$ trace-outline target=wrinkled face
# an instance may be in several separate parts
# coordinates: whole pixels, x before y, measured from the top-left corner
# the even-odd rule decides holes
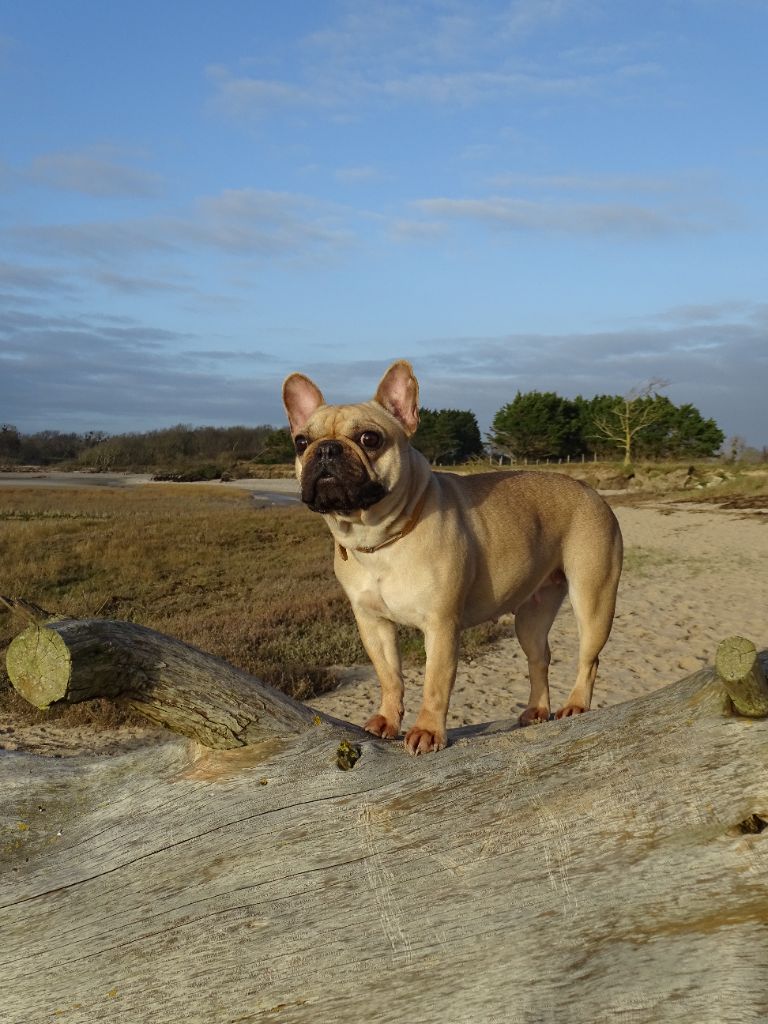
[[[351,406],[321,406],[294,435],[297,463],[297,474],[300,480],[302,501],[316,512],[347,514],[372,507],[387,495],[400,463],[399,445],[405,443],[405,436],[397,423],[374,402]]]
[[[351,514],[371,508],[387,496],[400,478],[409,442],[419,423],[418,384],[409,361],[399,360],[391,365],[380,382],[374,398],[370,401],[354,405],[327,405],[318,387],[305,375],[293,372],[283,383],[283,400],[288,417],[297,457],[296,470],[301,483],[301,497],[310,509],[322,513]]]

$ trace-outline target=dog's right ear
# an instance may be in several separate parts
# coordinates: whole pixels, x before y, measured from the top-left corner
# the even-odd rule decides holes
[[[287,413],[292,436],[301,431],[309,419],[318,407],[324,403],[323,395],[314,383],[301,373],[295,373],[287,377],[283,385],[283,402]]]

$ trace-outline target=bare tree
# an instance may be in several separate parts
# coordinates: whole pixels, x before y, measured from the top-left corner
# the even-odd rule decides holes
[[[735,435],[728,439],[727,445],[730,455],[730,460],[734,462],[743,457],[747,448],[747,444],[744,438],[739,435]]]
[[[621,399],[614,408],[602,416],[596,416],[593,422],[597,435],[615,443],[624,454],[623,463],[625,467],[631,465],[633,446],[636,435],[660,418],[663,410],[653,400],[663,388],[668,387],[670,382],[660,378],[655,378],[642,385],[634,388]]]

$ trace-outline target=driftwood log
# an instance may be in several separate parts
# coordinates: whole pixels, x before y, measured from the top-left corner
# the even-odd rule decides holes
[[[768,695],[763,656],[739,637],[723,644],[712,667],[644,697],[591,714],[522,730],[507,721],[452,731],[447,750],[420,758],[297,704],[215,658],[130,623],[65,620],[33,624],[9,647],[7,668],[16,688],[39,706],[108,693],[186,736],[108,758],[47,758],[7,752],[0,756],[0,806],[3,834],[0,874],[0,1019],[11,1024],[63,1021],[139,1024],[191,1022],[448,1022],[452,1024],[598,1024],[602,1022],[732,1024],[768,1020],[768,747]]]
[[[13,640],[6,656],[8,674],[18,692],[41,710],[60,702],[75,703],[96,697],[120,698],[154,722],[212,748],[229,749],[297,735],[320,724],[365,736],[365,732],[316,712],[218,658],[168,636],[129,622],[94,619],[88,620],[65,619],[33,625]]]

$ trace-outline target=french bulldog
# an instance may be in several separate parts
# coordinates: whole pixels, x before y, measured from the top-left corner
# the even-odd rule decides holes
[[[303,374],[293,373],[284,382],[283,397],[296,452],[296,469],[303,503],[323,516],[335,540],[334,570],[351,604],[363,643],[382,686],[380,707],[364,727],[378,737],[397,738],[404,713],[404,687],[396,633],[397,623],[416,627],[424,633],[426,661],[423,701],[415,723],[405,736],[405,748],[414,755],[441,750],[446,744],[446,718],[457,667],[460,631],[508,612],[515,615],[516,635],[527,658],[530,687],[529,703],[518,719],[523,726],[550,719],[548,633],[565,595],[569,595],[579,629],[578,676],[557,718],[577,715],[589,710],[599,655],[610,634],[622,561],[622,539],[617,520],[606,502],[590,487],[561,473],[530,471],[498,471],[465,475],[433,471],[428,461],[409,442],[419,424],[419,387],[409,362],[399,360],[386,371],[372,400],[350,405],[327,405],[319,388]]]

